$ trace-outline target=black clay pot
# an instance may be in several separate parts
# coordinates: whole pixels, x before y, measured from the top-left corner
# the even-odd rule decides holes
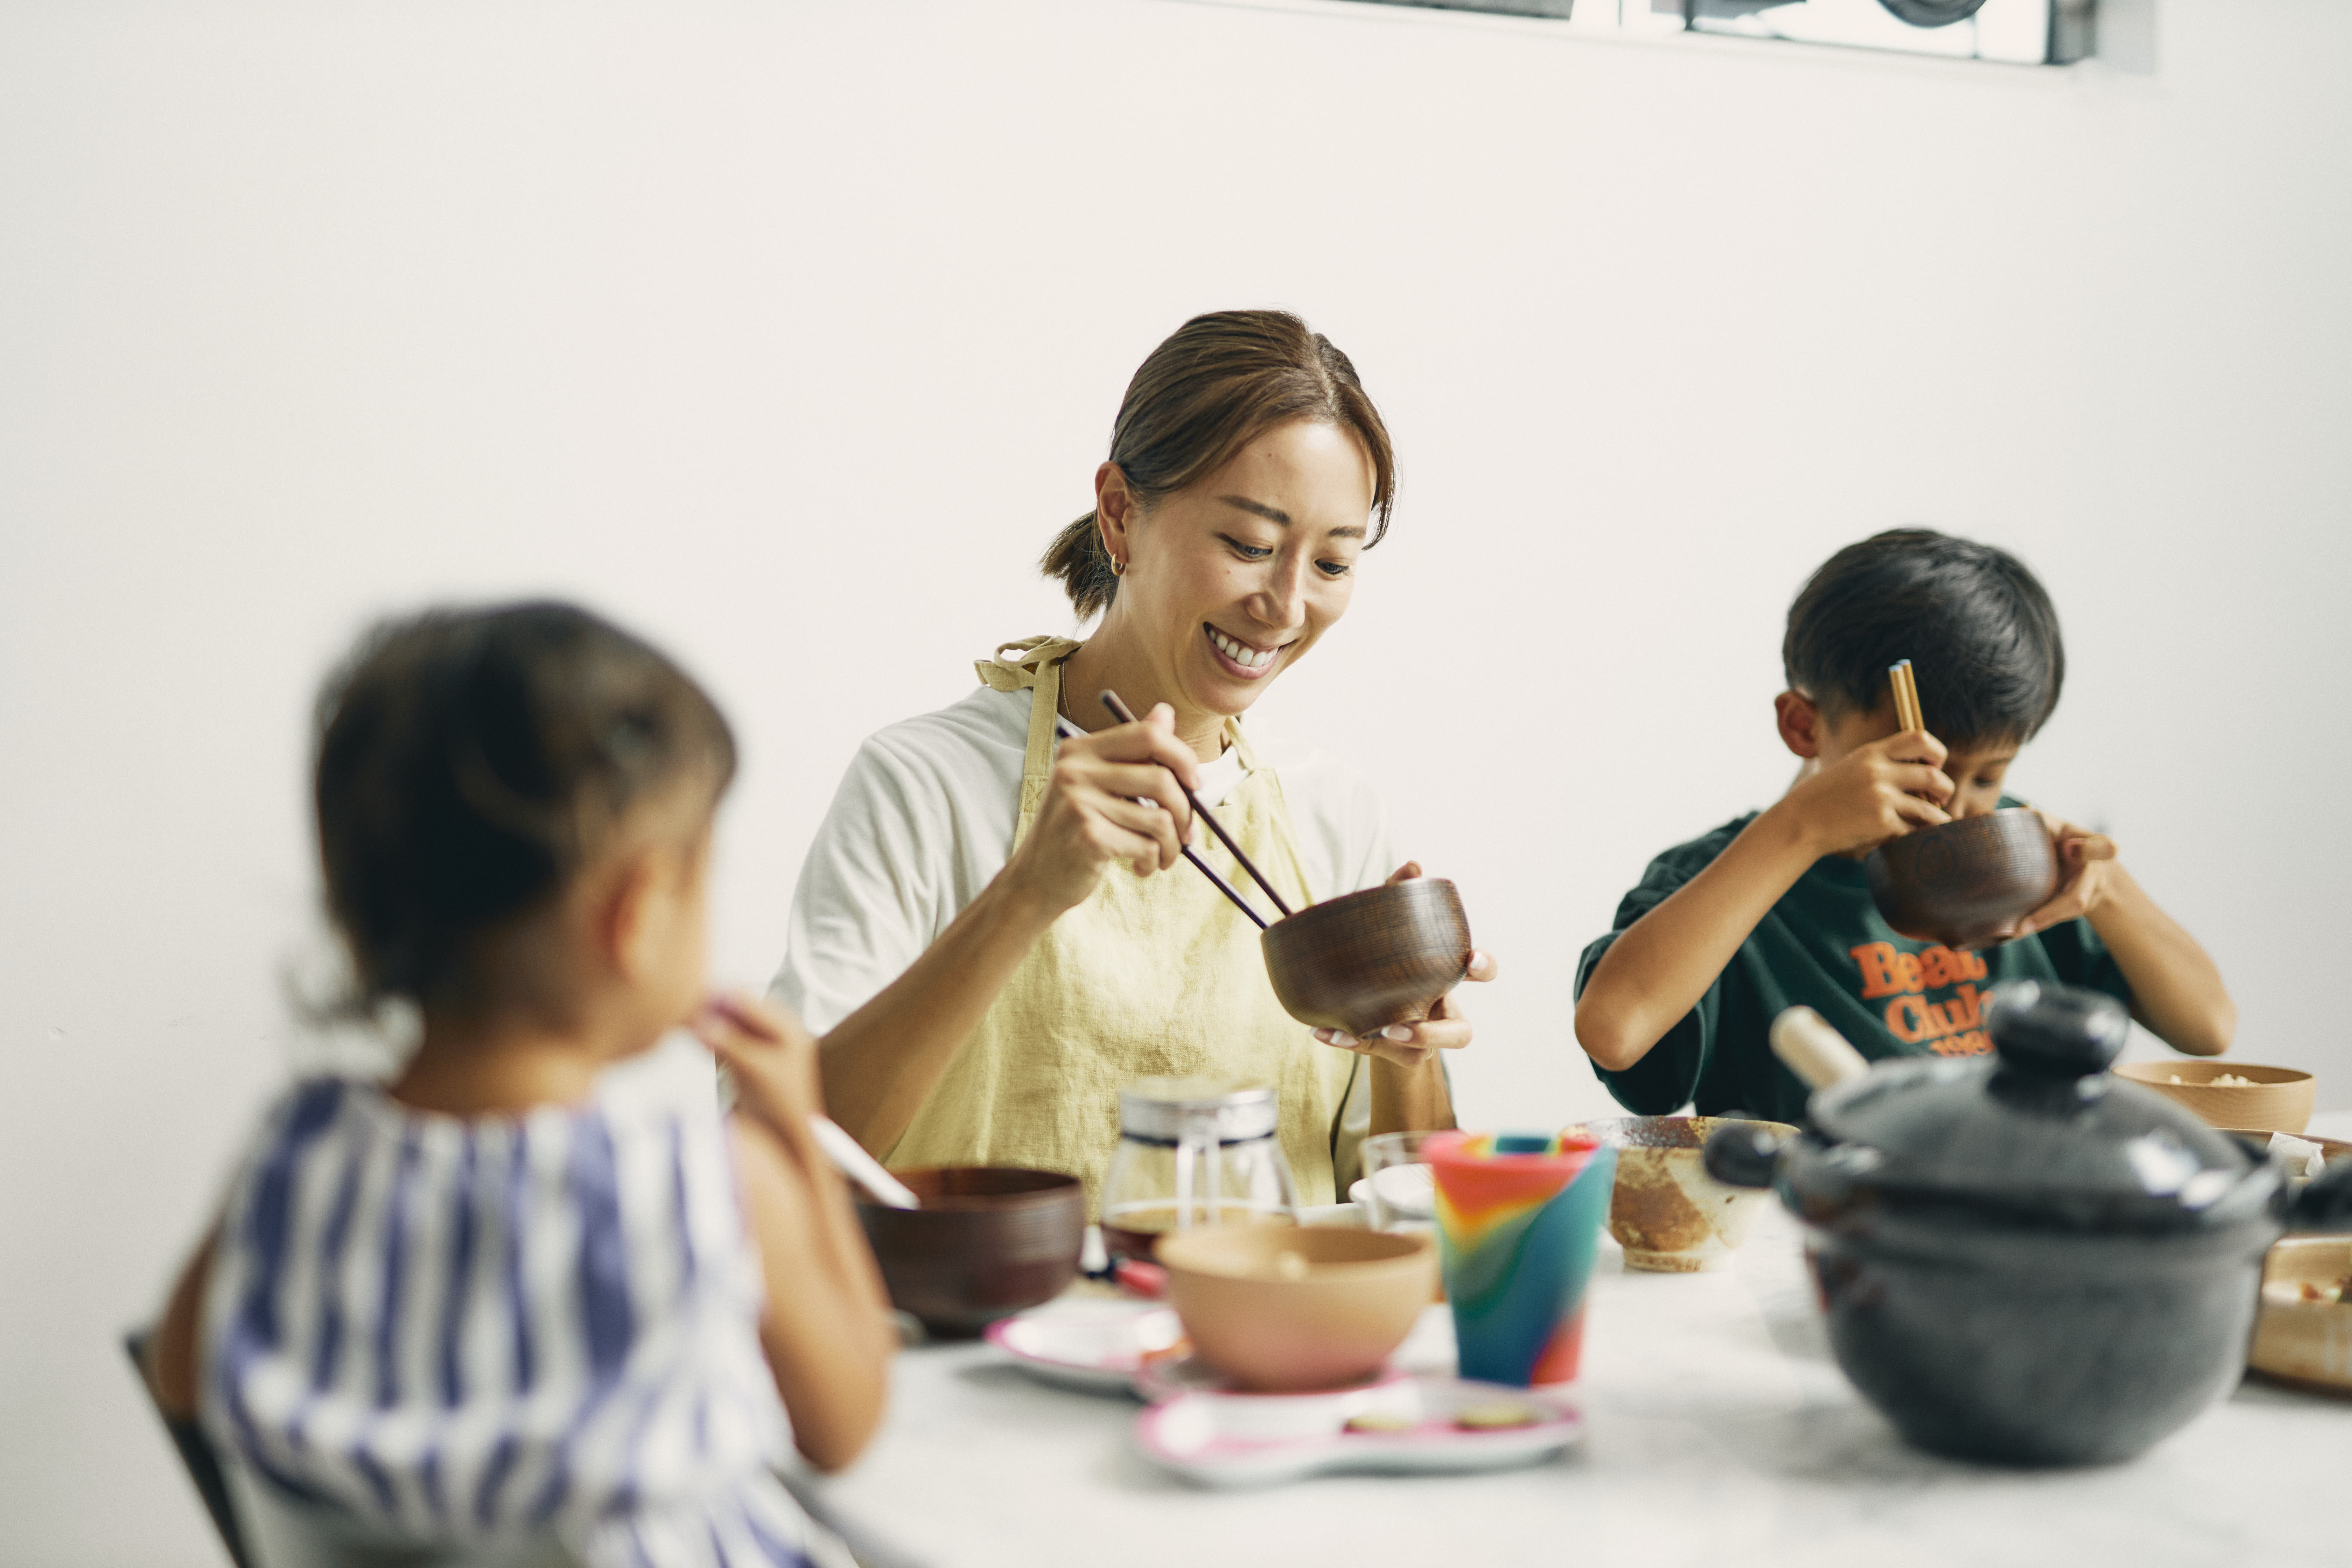
[[[1807,1131],[1791,1139],[1737,1126],[1718,1131],[1705,1152],[1709,1173],[1733,1185],[1773,1186],[1802,1222],[1834,1354],[1857,1388],[1917,1447],[1952,1456],[2026,1466],[2107,1462],[2131,1458],[2188,1422],[2239,1381],[2258,1305],[2262,1256],[2284,1230],[2352,1231],[2352,1166],[2334,1171],[2291,1196],[2282,1170],[2160,1096],[2106,1073],[2128,1026],[2121,1006],[2102,994],[2025,983],[1999,989],[1985,1012],[1997,1058],[1904,1058],[1814,1093]]]

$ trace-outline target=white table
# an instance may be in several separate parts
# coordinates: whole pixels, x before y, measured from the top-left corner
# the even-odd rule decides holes
[[[1467,1478],[1328,1478],[1256,1492],[1205,1491],[1163,1473],[1136,1454],[1129,1435],[1139,1405],[1044,1386],[986,1345],[917,1348],[899,1358],[887,1426],[854,1472],[823,1484],[828,1504],[911,1561],[940,1568],[1309,1564],[1664,1564],[2010,1568],[2034,1563],[2218,1564],[2273,1552],[2282,1562],[2352,1560],[2352,1403],[2250,1384],[2136,1462],[2105,1468],[2018,1473],[1941,1460],[1912,1450],[1855,1394],[1831,1361],[1790,1223],[1774,1208],[1726,1273],[1693,1276],[1630,1274],[1604,1236],[1578,1387],[1589,1423],[1582,1450],[1542,1467]],[[2352,1136],[2352,1115],[2338,1113],[2313,1131]]]

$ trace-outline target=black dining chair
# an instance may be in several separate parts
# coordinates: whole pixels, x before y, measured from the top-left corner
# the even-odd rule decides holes
[[[147,1350],[152,1331],[142,1328],[124,1335],[123,1344],[140,1385],[172,1441],[207,1511],[235,1568],[257,1568],[247,1553],[219,1458],[199,1424],[173,1416],[156,1402],[153,1385],[148,1373]]]

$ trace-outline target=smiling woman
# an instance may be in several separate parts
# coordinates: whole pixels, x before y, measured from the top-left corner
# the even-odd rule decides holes
[[[825,1099],[834,1116],[892,1165],[995,1164],[1071,1171],[1086,1180],[1091,1205],[1118,1136],[1118,1089],[1138,1077],[1193,1075],[1267,1082],[1277,1089],[1282,1140],[1305,1202],[1328,1202],[1345,1186],[1365,1132],[1452,1124],[1439,1051],[1468,1044],[1469,1026],[1448,1006],[1370,1041],[1307,1034],[1275,1001],[1251,923],[1203,877],[1171,870],[1195,836],[1181,781],[1204,801],[1293,908],[1380,882],[1395,864],[1380,802],[1355,775],[1323,759],[1253,742],[1241,716],[1339,621],[1352,596],[1360,555],[1385,532],[1395,487],[1389,436],[1346,355],[1292,315],[1240,310],[1196,317],[1155,351],[1130,383],[1095,485],[1096,509],[1061,531],[1041,564],[1098,624],[1084,643],[1043,636],[1003,646],[978,666],[982,687],[950,708],[891,726],[868,741],[849,770],[802,873],[776,994],[823,1032]],[[1115,690],[1144,716],[1115,725],[1099,698]],[[1212,844],[1200,850],[1246,886],[1232,858]],[[1490,978],[1493,961],[1475,954],[1471,978]]]

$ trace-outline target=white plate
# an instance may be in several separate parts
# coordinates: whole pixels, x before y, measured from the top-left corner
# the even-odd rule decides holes
[[[1265,1395],[1208,1392],[1183,1393],[1144,1412],[1137,1419],[1137,1440],[1146,1458],[1190,1479],[1213,1487],[1262,1486],[1328,1473],[1446,1473],[1527,1465],[1557,1455],[1582,1436],[1581,1415],[1566,1394],[1435,1376],[1416,1376],[1328,1394]],[[1526,1426],[1473,1430],[1455,1425],[1461,1412],[1478,1406],[1522,1408],[1537,1418]],[[1411,1424],[1399,1430],[1349,1430],[1349,1421],[1367,1415],[1392,1417]]]
[[[1395,1218],[1412,1221],[1429,1221],[1434,1218],[1435,1199],[1433,1173],[1426,1163],[1383,1167],[1370,1177],[1359,1179],[1349,1187],[1349,1198],[1370,1213],[1372,1206],[1372,1189],[1377,1183],[1380,1200]]]
[[[1171,1309],[1151,1302],[1080,1300],[1054,1303],[990,1324],[984,1336],[1033,1375],[1056,1385],[1091,1393],[1130,1394],[1132,1381],[1154,1352],[1165,1352],[1182,1342],[1182,1329]]]

